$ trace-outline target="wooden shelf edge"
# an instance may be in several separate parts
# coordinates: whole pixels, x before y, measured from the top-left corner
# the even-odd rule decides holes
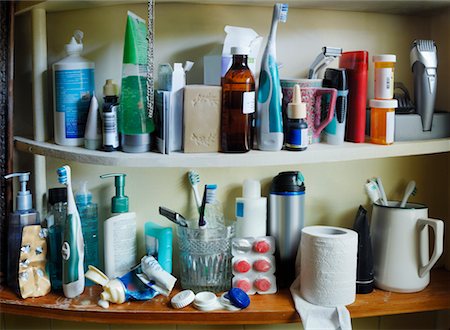
[[[388,146],[377,145],[366,143],[346,143],[337,146],[320,143],[309,146],[307,150],[302,152],[285,151],[271,152],[255,150],[242,154],[208,153],[197,153],[193,154],[178,152],[167,155],[154,152],[135,154],[128,154],[120,151],[108,152],[89,150],[79,147],[67,147],[48,142],[39,142],[24,137],[14,136],[15,148],[19,151],[72,161],[91,164],[113,166],[136,167],[170,167],[174,168],[211,167],[217,168],[224,167],[252,167],[309,164],[373,159],[442,153],[450,151],[450,138],[430,140],[403,142],[398,142]]]
[[[255,295],[251,297],[251,304],[249,308],[238,312],[220,311],[206,313],[195,310],[191,305],[181,310],[176,310],[171,307],[168,298],[159,296],[147,302],[131,302],[120,305],[111,304],[109,309],[103,309],[95,304],[101,289],[97,286],[86,289],[82,296],[72,299],[66,299],[60,294],[54,293],[38,298],[18,299],[16,295],[6,288],[0,286],[0,313],[22,315],[63,320],[113,324],[117,323],[128,324],[180,324],[185,323],[200,324],[275,324],[301,322],[295,309],[289,290],[285,289],[274,295]],[[384,291],[376,289],[371,294],[363,295],[357,295],[356,302],[348,306],[352,318],[359,318],[450,309],[450,272],[439,269],[431,271],[431,284],[421,292],[404,294]]]

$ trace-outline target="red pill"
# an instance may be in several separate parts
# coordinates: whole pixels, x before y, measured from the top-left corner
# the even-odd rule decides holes
[[[234,270],[239,273],[244,273],[248,272],[251,268],[251,266],[248,261],[244,260],[240,260],[240,261],[235,262],[233,266]]]
[[[270,244],[265,240],[259,240],[261,241],[256,241],[253,245],[253,251],[259,253],[267,253],[270,249]]]
[[[247,292],[251,290],[251,283],[246,279],[240,279],[235,283],[235,287],[239,288],[245,292]]]
[[[257,289],[258,290],[264,292],[268,291],[271,287],[271,282],[266,278],[260,278],[255,281],[254,284]]]
[[[266,272],[270,270],[271,268],[271,264],[268,260],[264,259],[259,259],[253,263],[253,268],[255,271],[262,272]]]

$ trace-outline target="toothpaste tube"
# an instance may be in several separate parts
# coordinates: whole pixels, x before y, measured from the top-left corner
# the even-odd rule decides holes
[[[121,277],[110,280],[106,275],[94,266],[89,265],[85,277],[102,286],[104,291],[100,295],[101,300],[119,304],[123,303],[130,300],[149,300],[159,294],[157,291],[141,282],[138,276],[138,268],[127,273]]]
[[[141,260],[141,267],[143,274],[138,275],[141,281],[161,294],[165,296],[169,296],[177,280],[173,275],[163,269],[156,259],[152,256],[144,256]]]

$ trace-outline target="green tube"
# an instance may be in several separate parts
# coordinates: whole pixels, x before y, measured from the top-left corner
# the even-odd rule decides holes
[[[126,152],[145,152],[150,150],[150,133],[154,131],[154,124],[153,119],[149,117],[147,109],[147,52],[148,46],[146,21],[129,11],[127,19],[125,38],[122,72],[122,82],[120,102],[120,107],[118,113],[118,128],[121,135],[121,140],[122,150]]]

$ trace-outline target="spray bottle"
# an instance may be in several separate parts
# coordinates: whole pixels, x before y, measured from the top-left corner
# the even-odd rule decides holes
[[[85,128],[91,99],[94,94],[95,85],[94,80],[94,63],[80,56],[83,49],[83,31],[76,30],[71,38],[71,41],[64,47],[68,56],[53,65],[54,117],[55,142],[60,145],[73,146],[80,146],[84,144]]]
[[[135,266],[137,258],[136,223],[136,212],[129,212],[129,197],[124,195],[125,180],[126,174],[118,173],[105,174],[100,176],[102,179],[111,177],[115,177],[115,187],[116,193],[112,200],[111,210],[112,216],[104,221],[104,259],[106,275],[110,278],[120,277],[128,272]]]
[[[30,172],[24,173],[13,173],[5,176],[6,180],[14,177],[18,177],[21,187],[16,197],[16,210],[9,214],[8,233],[7,277],[8,286],[23,298],[43,296],[50,291],[50,281],[46,272],[46,259],[47,245],[45,240],[46,236],[41,227],[39,213],[32,207],[32,196],[29,190],[27,190],[27,183],[30,177]]]

